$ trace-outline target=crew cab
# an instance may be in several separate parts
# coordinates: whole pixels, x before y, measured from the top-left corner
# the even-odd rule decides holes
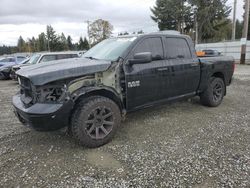
[[[98,147],[110,141],[118,129],[122,119],[130,112],[153,106],[167,103],[171,101],[198,96],[200,96],[201,104],[211,107],[215,107],[221,104],[223,98],[226,94],[226,87],[231,83],[234,70],[234,59],[229,57],[224,56],[199,58],[196,55],[193,43],[190,37],[173,32],[160,32],[135,36],[125,36],[107,39],[98,44],[84,54],[82,58],[62,60],[50,63],[46,65],[37,65],[18,71],[20,87],[20,92],[13,97],[13,104],[15,109],[15,113],[22,123],[40,131],[54,130],[67,126],[75,139],[84,146],[89,147]]]

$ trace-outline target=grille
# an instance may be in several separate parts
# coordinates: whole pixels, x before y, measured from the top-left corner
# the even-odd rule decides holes
[[[29,79],[23,77],[19,77],[20,81],[20,85],[21,89],[20,88],[21,98],[22,102],[26,105],[32,105],[32,92],[31,83]]]

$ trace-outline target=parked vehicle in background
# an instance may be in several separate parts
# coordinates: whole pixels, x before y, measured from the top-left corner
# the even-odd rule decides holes
[[[18,65],[19,64],[26,59],[28,59],[24,56],[12,56],[10,57],[1,58],[0,61],[0,79],[9,79],[10,77],[11,68],[15,65]]]
[[[17,80],[15,72],[13,71],[13,67],[16,66],[25,64],[29,62],[30,58],[26,58],[26,59],[22,61],[22,62],[17,65],[15,65],[11,66],[11,68],[10,72],[9,77],[14,80]]]
[[[79,57],[79,53],[77,52],[47,52],[45,53],[37,53],[33,54],[28,62],[24,64],[20,64],[12,67],[11,73],[11,77],[13,80],[17,80],[17,78],[16,71],[20,70],[22,68],[33,65],[46,62],[63,59],[73,58],[77,58]]]
[[[124,36],[105,40],[101,42],[84,54],[83,58],[74,59],[74,63],[69,59],[58,62],[54,61],[46,66],[36,65],[18,72],[20,91],[12,100],[15,109],[15,113],[21,122],[37,130],[47,131],[61,128],[65,126],[69,126],[69,130],[78,142],[87,147],[98,147],[110,141],[119,127],[122,118],[129,112],[166,103],[172,101],[199,96],[202,104],[206,106],[215,107],[220,105],[226,93],[226,86],[230,86],[235,67],[233,58],[224,56],[199,58],[196,56],[194,46],[190,37],[179,34],[171,34],[163,32],[135,36]]]
[[[197,51],[196,53],[198,57],[210,57],[221,56],[221,52],[217,51],[218,50],[208,49],[203,49],[205,50]]]

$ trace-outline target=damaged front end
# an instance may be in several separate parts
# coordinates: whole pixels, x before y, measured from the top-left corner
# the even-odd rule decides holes
[[[88,75],[62,79],[47,83],[43,85],[37,85],[33,84],[32,80],[24,76],[20,75],[18,76],[18,80],[20,87],[20,91],[17,95],[13,97],[13,104],[15,109],[15,113],[23,124],[28,125],[36,129],[45,131],[58,129],[69,125],[70,116],[71,114],[77,99],[87,96],[90,94],[101,95],[111,98],[122,108],[123,90],[120,85],[120,75],[119,64],[115,63],[106,70],[106,71],[89,74]]]
[[[62,82],[47,84],[43,86],[34,86],[31,81],[27,78],[20,76],[18,79],[20,87],[20,92],[14,96],[12,101],[14,108],[15,113],[19,119],[23,124],[33,128],[40,131],[48,131],[55,130],[59,129],[68,125],[69,121],[69,116],[74,104],[72,100],[71,101],[68,93],[66,85]]]

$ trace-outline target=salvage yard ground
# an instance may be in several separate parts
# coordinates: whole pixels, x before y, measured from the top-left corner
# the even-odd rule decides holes
[[[195,187],[250,187],[250,66],[241,66],[237,65],[233,83],[228,89],[227,95],[221,105],[216,108],[210,108],[200,105],[198,98],[173,104],[140,111],[129,115],[111,143],[97,149],[87,149],[80,146],[63,130],[47,133],[30,130],[19,123],[12,112],[11,99],[18,89],[17,84],[12,81],[0,81],[0,187],[42,187],[64,187],[68,186],[83,187],[182,187],[190,186]]]

